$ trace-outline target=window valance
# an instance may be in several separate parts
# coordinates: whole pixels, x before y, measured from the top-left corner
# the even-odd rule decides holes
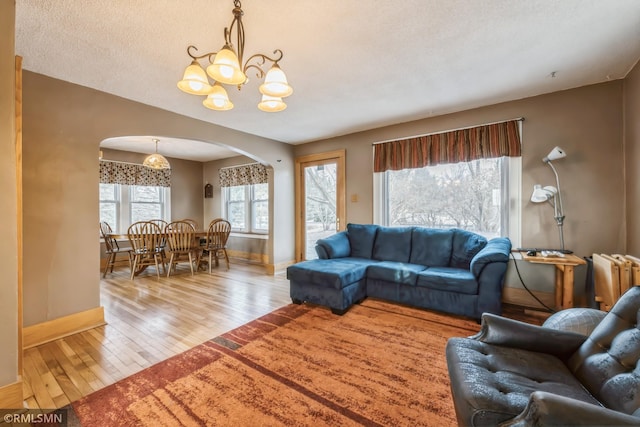
[[[518,119],[504,122],[405,139],[381,143],[374,145],[374,172],[383,172],[387,170],[396,170],[425,167],[440,164],[463,162],[485,158],[492,158],[505,156],[512,157],[521,156],[521,145]]]
[[[220,183],[221,187],[229,187],[245,185],[259,184],[268,183],[268,174],[267,169],[263,164],[257,163],[244,165],[231,167],[221,168],[219,172]]]
[[[146,186],[153,186],[170,187],[171,173],[171,169],[154,169],[138,164],[104,160],[100,160],[100,183]]]

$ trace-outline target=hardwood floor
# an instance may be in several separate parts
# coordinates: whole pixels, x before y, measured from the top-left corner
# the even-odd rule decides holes
[[[25,350],[24,355],[24,385],[25,407],[32,409],[56,409],[212,338],[290,303],[289,283],[284,274],[266,276],[262,267],[234,263],[229,271],[219,267],[210,275],[204,271],[192,276],[187,266],[179,266],[177,273],[168,278],[157,279],[153,267],[131,282],[128,267],[123,267],[101,280],[101,304],[104,308],[107,325]],[[505,316],[537,324],[541,323],[539,319],[525,315],[520,307],[505,307]]]
[[[168,278],[157,279],[153,267],[131,282],[128,267],[118,269],[101,281],[101,304],[104,308],[107,325],[25,350],[24,355],[24,386],[25,406],[29,408],[53,409],[62,407],[73,401],[232,329],[290,303],[288,282],[283,274],[266,276],[262,267],[243,264],[232,264],[230,271],[221,266],[210,275],[204,271],[192,276],[187,266],[179,266],[178,271]]]

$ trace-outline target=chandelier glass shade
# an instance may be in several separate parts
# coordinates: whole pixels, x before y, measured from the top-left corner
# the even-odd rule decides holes
[[[157,147],[159,140],[157,139],[152,139],[155,143],[155,153],[151,154],[144,159],[143,165],[150,168],[155,169],[170,169],[170,164],[166,158],[157,152]]]
[[[216,82],[213,86],[210,92],[207,97],[203,102],[204,106],[213,110],[222,111],[229,110],[233,108],[233,103],[229,100],[228,95],[226,91],[220,84]]]
[[[233,20],[230,26],[224,29],[225,45],[217,52],[211,52],[200,55],[195,54],[198,49],[192,45],[188,46],[187,53],[192,59],[191,64],[186,68],[182,79],[177,84],[179,89],[190,94],[208,96],[203,102],[205,107],[220,111],[233,109],[233,105],[222,85],[234,85],[239,89],[248,82],[247,73],[251,68],[259,79],[265,79],[258,89],[263,96],[258,106],[261,111],[274,112],[285,110],[286,106],[282,99],[292,94],[294,89],[289,85],[286,75],[279,66],[279,62],[283,57],[283,52],[278,49],[273,51],[273,57],[268,56],[260,53],[249,56],[247,60],[243,62],[245,38],[242,20],[243,13],[240,0],[234,0]],[[205,71],[198,60],[206,59],[210,62]],[[271,67],[266,73],[262,67],[268,63],[272,63]],[[231,41],[232,37],[236,42],[235,46]],[[209,77],[215,82],[210,84]]]

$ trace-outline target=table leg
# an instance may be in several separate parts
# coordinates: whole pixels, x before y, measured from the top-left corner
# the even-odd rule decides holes
[[[555,306],[557,311],[563,308],[563,299],[564,281],[563,274],[562,270],[559,265],[556,265],[555,272]]]
[[[563,309],[570,308],[574,306],[573,300],[574,286],[574,267],[570,265],[565,265],[564,268],[563,298],[562,305]]]

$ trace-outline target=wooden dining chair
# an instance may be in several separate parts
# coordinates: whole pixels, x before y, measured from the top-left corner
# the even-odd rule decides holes
[[[209,225],[206,244],[203,249],[202,257],[206,256],[208,260],[208,270],[210,274],[212,271],[212,265],[214,258],[217,267],[219,264],[219,257],[224,256],[228,271],[229,267],[229,260],[226,248],[227,241],[231,230],[231,226],[230,222],[221,218],[213,220]]]
[[[181,221],[187,222],[187,223],[191,224],[195,231],[199,229],[199,225],[198,222],[192,219],[186,218],[188,219],[182,219]]]
[[[155,266],[158,278],[160,278],[160,269],[166,270],[165,263],[164,254],[160,244],[163,238],[163,233],[159,226],[155,223],[147,221],[142,221],[132,224],[128,229],[128,236],[132,249],[131,279],[146,268],[151,265]]]
[[[105,244],[105,252],[107,256],[107,260],[103,274],[103,278],[106,278],[107,272],[113,272],[114,266],[121,263],[128,263],[130,267],[132,260],[131,247],[127,246],[121,247],[117,240],[113,236],[113,231],[111,227],[108,223],[103,221],[104,222],[100,222],[100,230],[101,236]],[[127,254],[127,259],[117,258],[121,254]]]
[[[170,223],[166,226],[164,234],[167,242],[167,251],[170,256],[168,264],[167,278],[175,268],[179,262],[188,262],[191,270],[191,274],[194,275],[194,265],[198,265],[200,257],[201,249],[197,239],[194,227],[188,221],[176,221]],[[181,259],[184,255],[187,258]]]

